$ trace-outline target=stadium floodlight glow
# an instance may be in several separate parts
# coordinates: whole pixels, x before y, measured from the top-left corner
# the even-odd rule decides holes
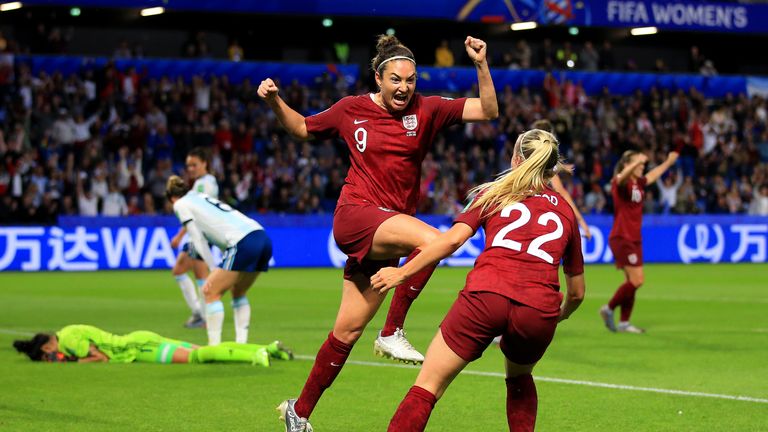
[[[333,25],[333,20],[330,18],[326,18],[322,20],[322,23],[323,27],[329,28],[330,27]]]
[[[0,12],[2,12],[14,10],[19,9],[23,6],[21,2],[9,2],[11,3],[6,3],[0,4]]]
[[[537,27],[537,23],[533,21],[530,21],[526,22],[520,22],[511,24],[510,29],[513,31],[529,30],[534,29]]]
[[[141,10],[140,15],[145,17],[147,16],[151,16],[163,14],[166,10],[162,7],[154,7],[150,8],[146,8]]]
[[[70,15],[74,17],[77,17],[81,15],[81,9],[77,7],[74,7],[70,9]]]
[[[633,28],[630,30],[630,34],[634,36],[649,35],[655,34],[659,32],[658,31],[657,27],[641,27],[637,28]]]

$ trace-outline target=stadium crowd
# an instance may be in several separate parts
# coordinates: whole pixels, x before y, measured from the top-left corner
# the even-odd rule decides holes
[[[210,149],[212,169],[221,185],[221,199],[244,211],[307,214],[332,213],[348,168],[345,145],[331,141],[304,143],[291,139],[256,94],[256,86],[248,81],[235,85],[224,76],[195,77],[190,83],[173,77],[149,79],[136,69],[118,70],[112,63],[101,69],[84,69],[79,75],[33,74],[24,63],[0,73],[0,224],[54,224],[58,215],[151,215],[171,212],[164,198],[164,183],[171,174],[183,172],[185,154],[195,146]],[[615,163],[625,149],[639,149],[649,154],[649,168],[662,161],[670,149],[682,153],[676,168],[646,194],[645,213],[768,214],[768,105],[765,98],[736,95],[713,101],[696,92],[656,90],[621,98],[607,93],[589,97],[578,84],[548,75],[542,88],[499,89],[500,118],[494,122],[455,127],[438,137],[422,166],[420,212],[452,215],[461,209],[467,191],[508,168],[515,137],[537,119],[550,119],[567,160],[574,165],[573,174],[563,180],[584,214],[610,214],[612,204],[608,187]],[[282,83],[282,95],[290,105],[307,115],[321,111],[342,96],[370,91],[364,78],[352,86],[329,73],[310,88],[294,83]]]

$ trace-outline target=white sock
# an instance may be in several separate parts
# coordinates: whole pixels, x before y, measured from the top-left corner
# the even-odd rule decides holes
[[[206,305],[205,296],[203,292],[203,288],[205,281],[205,279],[197,279],[197,288],[199,308],[200,311],[206,311]],[[205,318],[205,313],[201,313],[201,317]]]
[[[224,318],[224,310],[223,303],[219,300],[206,304],[206,325],[208,336],[208,346],[214,346],[220,344],[221,340],[222,330]]]
[[[198,301],[198,297],[196,289],[194,284],[190,277],[186,274],[174,276],[180,288],[184,298],[186,302],[193,314],[200,314],[200,307]]]
[[[233,298],[232,303],[234,318],[236,338],[236,343],[247,343],[251,312],[251,308],[246,296],[237,298]]]

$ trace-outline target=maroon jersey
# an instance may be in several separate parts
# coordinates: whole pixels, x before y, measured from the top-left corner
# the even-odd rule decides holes
[[[621,238],[632,241],[641,241],[641,231],[643,204],[645,193],[646,177],[635,180],[631,179],[627,180],[623,186],[619,185],[615,178],[611,184],[614,207],[614,219],[612,229],[608,238]]]
[[[487,212],[481,217],[480,207],[463,213],[456,218],[455,223],[465,223],[475,231],[483,225],[486,235],[486,246],[476,261],[473,269],[467,276],[465,290],[494,292],[544,312],[558,311],[563,297],[559,290],[558,269],[562,258],[565,272],[570,275],[583,274],[583,260],[580,235],[573,211],[562,197],[547,187],[542,193],[525,199],[521,202],[492,213]]]
[[[345,97],[323,112],[306,118],[307,131],[318,139],[341,137],[349,147],[351,164],[337,205],[368,203],[407,214],[414,214],[419,197],[419,182],[421,175],[421,164],[436,134],[443,128],[461,122],[465,99],[452,99],[435,96],[425,97],[415,93],[407,109],[393,115],[373,102],[373,94]]]

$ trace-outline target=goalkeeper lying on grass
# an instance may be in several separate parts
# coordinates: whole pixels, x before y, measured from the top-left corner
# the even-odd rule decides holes
[[[155,333],[147,331],[137,331],[124,335],[115,335],[90,325],[69,325],[54,334],[38,333],[30,340],[15,340],[14,346],[18,352],[24,353],[33,361],[61,362],[66,361],[128,363],[135,362],[158,363],[192,363],[231,362],[248,363],[269,367],[271,358],[289,360],[293,358],[293,353],[278,341],[273,342],[269,345],[243,344],[232,342],[225,342],[215,346],[199,346],[187,342],[166,338]]]

